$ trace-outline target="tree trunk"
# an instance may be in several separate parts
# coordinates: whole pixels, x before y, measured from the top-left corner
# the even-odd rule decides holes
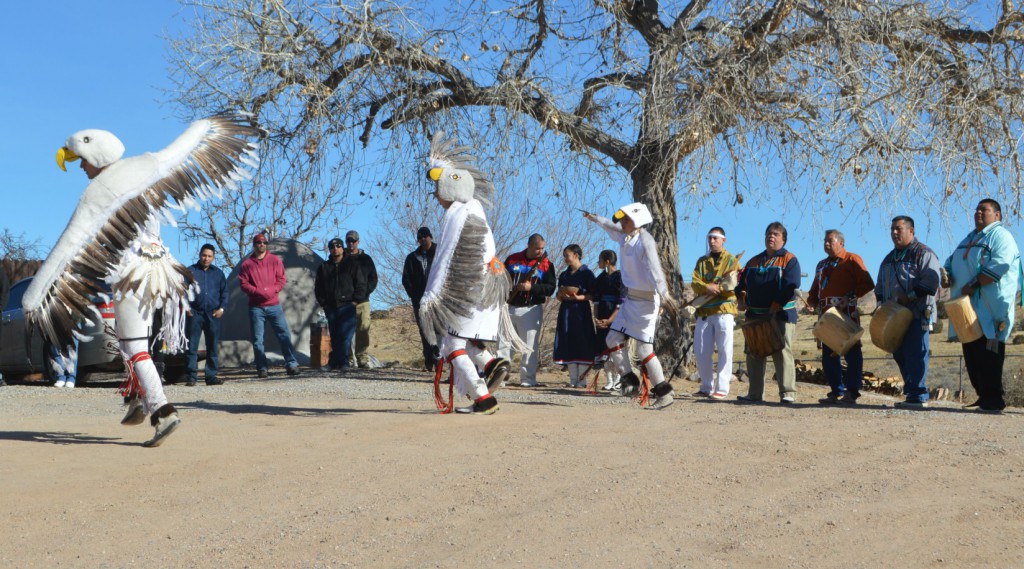
[[[645,154],[650,157],[642,160],[632,174],[634,199],[647,205],[653,215],[653,222],[645,228],[651,233],[659,247],[659,257],[670,293],[678,302],[683,296],[684,285],[680,269],[679,250],[677,235],[677,215],[674,188],[674,160],[658,152]],[[685,366],[691,362],[692,350],[692,333],[689,321],[683,318],[681,312],[674,317],[664,311],[659,318],[655,340],[655,349],[665,371],[666,379],[671,380],[672,374],[676,370],[685,375]]]

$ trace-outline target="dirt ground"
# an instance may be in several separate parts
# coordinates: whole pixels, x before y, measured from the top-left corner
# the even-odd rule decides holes
[[[493,416],[438,415],[431,400],[429,379],[424,372],[375,370],[345,377],[255,380],[243,372],[232,374],[224,387],[168,386],[168,396],[180,407],[184,425],[159,449],[141,448],[151,427],[122,427],[113,383],[71,390],[22,385],[0,389],[2,509],[8,533],[0,543],[0,567],[749,567],[1024,567],[1024,415],[1019,408],[997,417],[965,412],[950,403],[922,412],[893,410],[891,398],[869,395],[858,409],[825,408],[814,403],[826,390],[801,383],[798,406],[736,403],[746,386],[737,384],[728,401],[680,401],[662,412],[643,411],[628,399],[584,394],[549,376],[547,389],[501,389],[501,411]],[[693,392],[695,384],[683,382],[676,390]]]

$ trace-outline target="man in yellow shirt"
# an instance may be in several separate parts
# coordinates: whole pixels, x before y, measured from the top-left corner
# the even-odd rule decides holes
[[[713,227],[707,235],[707,254],[698,259],[692,277],[693,293],[698,296],[707,295],[712,297],[697,308],[694,338],[694,348],[702,386],[695,396],[723,399],[728,395],[732,371],[733,338],[735,323],[735,317],[738,312],[736,296],[731,287],[724,283],[730,273],[735,273],[741,269],[739,259],[724,249],[725,231],[720,227]],[[717,371],[713,361],[715,348],[719,353]]]

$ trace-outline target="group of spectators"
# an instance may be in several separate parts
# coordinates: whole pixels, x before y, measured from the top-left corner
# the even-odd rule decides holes
[[[895,303],[909,310],[912,320],[893,356],[903,377],[905,398],[897,407],[918,409],[928,405],[929,336],[937,314],[936,297],[941,286],[969,298],[984,336],[963,344],[964,361],[978,400],[969,406],[996,413],[1004,408],[1002,372],[1006,343],[1014,326],[1014,304],[1021,277],[1020,254],[1012,235],[1003,227],[1000,203],[983,199],[974,211],[974,228],[942,265],[934,251],[916,239],[914,220],[905,214],[893,218],[889,233],[894,246],[881,263],[875,282],[860,256],[847,250],[843,232],[831,228],[824,233],[824,258],[817,263],[806,304],[807,313],[820,315],[833,307],[859,325],[858,301],[873,292],[877,304]],[[781,403],[796,403],[793,337],[797,320],[796,293],[802,281],[799,261],[785,246],[789,236],[783,223],[773,221],[765,230],[765,249],[741,265],[740,259],[725,249],[726,233],[722,227],[713,227],[706,236],[707,252],[697,260],[692,275],[695,311],[694,346],[700,383],[699,391],[684,397],[727,398],[733,373],[733,339],[738,313],[745,312],[745,322],[773,328],[781,347],[765,357],[746,352],[749,388],[739,401],[763,401],[768,358],[772,360]],[[556,277],[543,235],[532,234],[525,249],[509,256],[503,263],[513,282],[506,303],[516,332],[530,350],[521,357],[518,375],[520,387],[536,387],[544,306],[552,295],[560,304],[554,341],[553,363],[566,366],[572,387],[586,386],[588,370],[597,370],[608,356],[605,339],[626,295],[614,250],[602,250],[598,257],[599,275],[584,264],[581,246],[571,243],[560,252],[566,268]],[[328,258],[317,270],[314,296],[326,315],[332,346],[328,366],[335,372],[369,365],[370,296],[378,285],[374,260],[361,248],[358,232],[349,231],[344,240],[335,237],[328,242]],[[252,252],[239,267],[240,288],[247,297],[255,367],[260,378],[269,376],[263,331],[268,324],[280,343],[288,376],[300,374],[289,328],[278,297],[287,282],[281,259],[268,251],[268,238],[260,233],[252,239]],[[197,351],[201,334],[206,338],[205,382],[219,386],[218,343],[228,297],[224,272],[214,264],[215,246],[203,244],[198,261],[189,268],[199,287],[188,312],[187,386],[197,384]],[[425,369],[433,371],[439,364],[439,349],[427,340],[418,313],[437,249],[429,228],[421,226],[416,235],[418,247],[406,257],[401,280],[411,300],[420,331]],[[859,342],[841,356],[820,343],[822,366],[831,390],[819,403],[830,405],[856,405],[862,388],[863,353]],[[620,390],[619,377],[608,367],[604,391]],[[68,373],[57,375],[58,385],[74,386],[73,362]],[[500,341],[497,356],[511,361],[511,345]],[[0,297],[9,289],[6,277],[0,272]],[[50,359],[62,358],[58,350]]]
[[[346,371],[353,363],[361,368],[369,365],[370,296],[377,286],[377,271],[372,259],[360,246],[360,237],[357,231],[349,231],[344,240],[335,237],[328,242],[329,257],[317,270],[314,288],[316,300],[324,312],[332,340],[329,368],[336,371]],[[288,281],[282,260],[268,250],[269,242],[265,234],[253,236],[251,252],[239,268],[239,287],[248,299],[248,312],[257,377],[268,378],[268,362],[264,346],[265,329],[269,325],[280,345],[286,371],[289,376],[298,376],[300,371],[288,323],[278,297]],[[190,386],[197,384],[197,352],[200,334],[205,337],[207,357],[204,373],[207,385],[218,385],[223,382],[217,378],[219,369],[218,350],[221,322],[228,300],[224,272],[212,264],[216,250],[212,244],[203,244],[198,263],[189,267],[199,287],[199,292],[191,302],[187,325],[189,340],[186,384]],[[355,362],[350,362],[354,351]]]
[[[1014,303],[1021,276],[1019,251],[1010,232],[1002,226],[1001,206],[996,200],[984,199],[974,211],[974,228],[942,265],[936,253],[916,238],[914,220],[905,214],[893,218],[889,232],[894,248],[884,257],[874,281],[860,256],[847,250],[843,232],[831,228],[824,233],[824,258],[816,265],[805,311],[820,316],[833,306],[859,326],[858,301],[873,293],[878,307],[891,302],[910,310],[911,322],[893,355],[904,381],[904,398],[896,407],[914,409],[928,407],[927,382],[930,334],[937,315],[936,297],[941,287],[949,288],[953,296],[968,296],[984,333],[983,338],[963,344],[964,361],[978,400],[968,406],[995,413],[1004,409],[1002,370],[1006,343],[1014,324]],[[781,222],[773,222],[765,229],[765,249],[744,263],[725,248],[726,234],[722,227],[713,227],[707,234],[707,250],[697,261],[692,274],[692,289],[701,302],[695,304],[694,348],[700,382],[698,391],[683,397],[727,398],[733,373],[733,338],[738,314],[743,311],[746,324],[770,328],[781,347],[764,357],[746,351],[749,390],[737,399],[753,403],[764,400],[768,359],[772,361],[781,404],[794,404],[797,400],[793,338],[797,321],[796,292],[801,283],[800,261],[786,247],[789,232]],[[566,267],[557,277],[541,234],[530,235],[526,248],[506,258],[505,267],[513,279],[507,303],[517,334],[531,350],[523,355],[519,367],[519,386],[536,387],[544,303],[553,295],[560,303],[554,340],[553,363],[567,367],[571,387],[586,386],[588,370],[597,370],[608,356],[605,338],[626,293],[614,250],[603,250],[598,257],[599,275],[582,262],[584,255],[579,245],[568,245],[560,253]],[[859,342],[841,356],[820,342],[822,366],[831,391],[818,402],[825,405],[856,405],[862,389],[863,353]],[[421,227],[417,236],[420,246],[406,258],[402,281],[417,312],[433,256],[430,230]],[[437,365],[437,351],[421,334],[425,366],[430,371]],[[606,365],[606,392],[619,390],[618,378]],[[498,357],[510,358],[510,346],[499,342]],[[950,337],[956,339],[956,330],[950,327]]]
[[[328,243],[329,257],[318,269],[315,282],[315,299],[324,311],[332,339],[339,341],[330,354],[329,366],[333,370],[345,371],[352,365],[369,367],[370,319],[369,295],[374,292],[378,281],[375,263],[361,247],[358,231],[348,231],[344,242],[338,237]],[[264,346],[265,329],[268,325],[279,342],[287,374],[294,377],[301,373],[287,320],[279,296],[287,282],[283,261],[268,250],[269,241],[264,233],[253,236],[251,253],[242,261],[239,271],[239,284],[248,301],[248,313],[255,366],[259,378],[268,378],[268,361]],[[220,385],[219,347],[222,320],[229,302],[225,272],[214,264],[217,247],[207,242],[201,246],[198,261],[188,268],[197,286],[189,303],[185,328],[188,339],[186,358],[186,385],[193,386],[198,382],[198,351],[201,337],[205,339],[206,356],[204,376],[206,385]],[[77,340],[74,345],[63,348],[48,344],[44,350],[47,367],[53,369],[54,387],[74,387],[76,383],[76,362]],[[151,340],[151,348],[158,370],[163,371],[163,355],[159,347],[159,339],[155,333]],[[0,270],[0,306],[5,306],[10,284],[5,273]],[[160,324],[154,324],[151,329],[158,330]]]

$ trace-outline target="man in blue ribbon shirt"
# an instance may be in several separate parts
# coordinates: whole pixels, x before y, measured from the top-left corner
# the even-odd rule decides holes
[[[795,364],[792,347],[797,319],[795,304],[795,294],[801,282],[801,270],[797,258],[785,248],[789,233],[781,222],[772,222],[765,230],[765,251],[751,258],[745,267],[737,289],[741,309],[746,311],[745,317],[748,322],[758,318],[767,318],[777,329],[783,341],[783,347],[770,355],[774,364],[781,402],[788,405],[796,402]],[[763,401],[767,358],[756,356],[748,351],[747,364],[749,375],[749,387],[747,395],[738,397],[741,401]]]
[[[890,236],[895,248],[882,259],[875,288],[876,299],[879,303],[895,301],[912,311],[912,320],[900,346],[892,355],[903,377],[905,401],[895,403],[897,408],[918,409],[927,407],[929,396],[926,384],[929,358],[929,336],[936,311],[936,296],[939,285],[939,261],[934,251],[916,239],[914,221],[911,217],[902,215],[893,218],[890,229]]]
[[[967,407],[977,407],[982,411],[999,413],[1005,407],[1002,378],[1006,342],[1014,326],[1015,313],[1014,308],[1021,270],[1019,250],[1010,232],[1003,226],[1000,203],[991,199],[983,199],[978,204],[974,214],[975,229],[968,234],[945,263],[947,282],[942,282],[955,295],[961,294],[969,298],[984,335],[975,341],[962,344],[965,365],[972,385],[977,393],[979,399]],[[951,338],[956,338],[956,331],[951,327],[949,333]]]

